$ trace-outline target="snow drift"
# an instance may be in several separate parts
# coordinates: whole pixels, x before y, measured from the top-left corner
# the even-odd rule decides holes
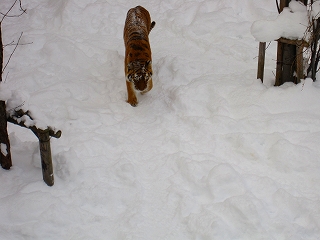
[[[273,18],[278,15],[273,1],[254,0],[210,1],[202,0],[192,1],[166,0],[157,2],[128,0],[109,1],[91,0],[43,1],[32,0],[22,2],[28,13],[18,18],[7,18],[3,23],[3,43],[9,43],[23,33],[21,43],[5,71],[6,79],[1,88],[21,94],[21,99],[43,122],[62,130],[62,138],[51,140],[54,164],[55,186],[49,187],[42,181],[37,139],[28,130],[9,125],[13,164],[11,171],[1,170],[0,239],[173,239],[317,239],[320,234],[320,189],[319,185],[320,155],[320,92],[319,83],[307,79],[298,85],[286,84],[277,88],[273,87],[276,49],[273,44],[268,48],[264,84],[256,79],[258,45],[249,30],[254,21]],[[137,5],[143,5],[157,24],[149,36],[153,54],[154,88],[148,94],[141,96],[139,106],[134,108],[127,104],[123,65],[124,49],[122,33],[127,10]],[[12,1],[6,0],[0,3],[0,9],[8,9]],[[4,48],[6,61],[14,46]]]

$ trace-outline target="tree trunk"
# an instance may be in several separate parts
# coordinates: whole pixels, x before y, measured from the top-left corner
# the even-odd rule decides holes
[[[11,155],[10,148],[10,143],[7,130],[7,125],[6,108],[5,101],[0,101],[0,151],[0,162],[1,166],[5,169],[9,169],[12,165]],[[0,82],[2,82],[2,78],[3,60],[3,49],[2,38],[1,25],[1,21],[0,23],[0,67],[1,71],[0,78]]]
[[[310,64],[307,70],[307,74],[309,78],[310,76],[313,80],[314,82],[316,79],[316,74],[318,69],[319,55],[318,43],[320,38],[320,19],[313,19],[312,26],[312,31],[313,37],[311,45],[311,59]]]

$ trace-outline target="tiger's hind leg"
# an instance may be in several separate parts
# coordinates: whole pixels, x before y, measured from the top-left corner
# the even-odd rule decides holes
[[[132,82],[130,82],[126,81],[127,89],[128,98],[127,102],[132,106],[135,107],[137,106],[138,102],[135,92],[134,87]]]

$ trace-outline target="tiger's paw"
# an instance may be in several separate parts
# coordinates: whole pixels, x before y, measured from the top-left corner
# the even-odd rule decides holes
[[[136,107],[138,105],[138,101],[136,100],[127,100],[127,101],[132,107]]]

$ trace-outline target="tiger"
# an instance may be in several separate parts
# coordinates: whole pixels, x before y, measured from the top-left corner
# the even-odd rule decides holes
[[[128,11],[125,23],[123,36],[125,47],[125,57],[124,62],[127,91],[128,97],[127,102],[133,107],[137,106],[138,102],[136,91],[143,94],[151,90],[153,86],[152,77],[153,72],[152,69],[152,62],[150,45],[148,35],[155,25],[155,22],[151,20],[149,12],[141,6],[136,6],[138,7],[132,8]]]

